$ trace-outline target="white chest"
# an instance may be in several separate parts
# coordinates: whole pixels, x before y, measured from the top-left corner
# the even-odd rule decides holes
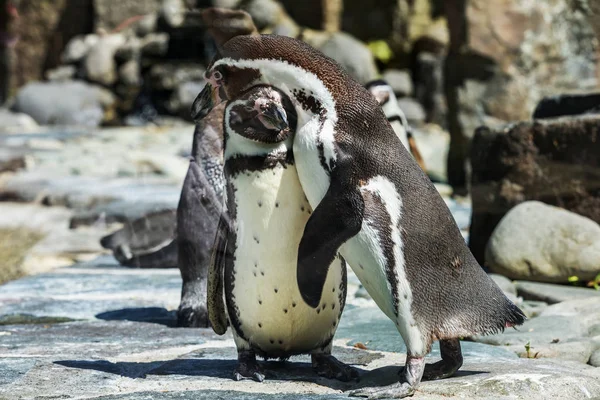
[[[317,310],[305,304],[300,294],[296,278],[298,248],[305,226],[312,210],[299,183],[296,168],[292,164],[285,167],[278,165],[274,168],[257,172],[240,173],[228,181],[236,194],[236,219],[234,227],[236,233],[235,270],[232,297],[238,310],[243,334],[251,344],[266,352],[304,352],[314,349],[325,340],[331,337],[337,326],[340,313],[340,290],[344,290],[341,260],[336,259],[329,269],[321,304]]]

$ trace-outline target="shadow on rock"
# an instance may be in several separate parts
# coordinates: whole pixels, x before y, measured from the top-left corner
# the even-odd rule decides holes
[[[168,311],[167,309],[159,307],[144,307],[142,308],[128,308],[104,312],[96,315],[96,318],[111,321],[124,321],[143,322],[160,324],[170,327],[177,327],[177,316],[175,311]]]
[[[360,375],[360,381],[351,389],[358,389],[368,387],[380,387],[390,385],[398,382],[399,375],[402,371],[403,367],[393,366],[386,366],[369,371]],[[487,373],[488,372],[478,371],[458,370],[454,376],[446,379],[451,379],[456,378]]]
[[[172,361],[140,362],[118,362],[114,363],[104,360],[60,360],[53,363],[70,368],[94,370],[104,372],[134,379],[138,378],[147,379],[150,375],[163,376],[179,375],[183,376],[217,378],[233,380],[233,373],[238,361],[234,359],[177,359]],[[354,387],[357,382],[344,382],[320,377],[313,371],[310,363],[298,362],[269,361],[261,363],[266,374],[266,383],[273,381],[293,381],[310,382],[337,390],[348,390]],[[358,369],[360,374],[365,374],[364,370]]]

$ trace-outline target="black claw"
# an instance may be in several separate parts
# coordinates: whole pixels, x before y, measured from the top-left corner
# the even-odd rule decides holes
[[[357,379],[359,375],[357,370],[341,362],[329,354],[312,354],[312,364],[314,371],[320,376],[331,379],[335,379],[346,382]]]
[[[237,381],[244,379],[252,379],[258,382],[264,382],[265,377],[260,366],[256,360],[255,353],[250,350],[238,350],[238,365],[234,373],[234,379]]]

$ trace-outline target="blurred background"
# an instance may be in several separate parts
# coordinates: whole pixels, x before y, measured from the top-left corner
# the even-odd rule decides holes
[[[600,213],[600,153],[597,118],[600,102],[600,2],[592,0],[304,0],[0,0],[0,147],[0,246],[4,246],[0,282],[103,255],[100,238],[120,226],[155,211],[175,212],[191,149],[193,128],[188,107],[204,85],[203,72],[216,49],[200,18],[200,9],[211,6],[241,8],[249,12],[260,31],[298,37],[335,59],[363,84],[382,77],[392,87],[409,122],[428,173],[444,197],[479,263],[511,277],[556,282],[575,280],[593,281],[600,268],[597,263],[576,258],[585,244],[572,237],[582,234],[580,230],[564,230],[565,242],[557,244],[549,237],[534,240],[523,219],[490,245],[491,234],[508,211],[524,201],[537,200],[583,217],[591,224],[584,241],[598,248]],[[539,254],[546,245],[574,252],[560,261]],[[503,256],[516,250],[504,240],[515,235],[524,246],[517,261]],[[568,218],[544,208],[534,218],[549,220]]]

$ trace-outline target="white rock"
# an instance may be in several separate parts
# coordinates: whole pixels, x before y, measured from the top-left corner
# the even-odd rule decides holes
[[[99,40],[99,36],[95,34],[91,34],[83,36],[77,36],[70,40],[66,46],[61,58],[64,63],[75,63],[81,61],[89,53],[90,49],[96,45]]]
[[[115,54],[120,47],[124,45],[126,40],[124,36],[119,34],[112,34],[100,37],[97,43],[91,47],[85,58],[84,63],[87,78],[91,81],[106,85],[111,85],[115,83],[117,79],[117,75],[115,59]]]
[[[593,279],[600,271],[600,226],[591,220],[560,208],[546,205],[540,202],[531,201],[517,205],[503,218],[494,231],[487,245],[485,256],[485,263],[494,272],[502,274],[513,279],[524,279],[551,282],[566,282],[569,277],[574,275],[584,280]]]

